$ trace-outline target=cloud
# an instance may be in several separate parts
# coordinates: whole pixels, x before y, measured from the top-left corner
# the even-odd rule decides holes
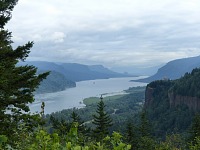
[[[43,60],[76,62],[88,64],[93,64],[98,63],[113,66],[121,66],[136,65],[140,66],[155,65],[179,58],[200,55],[200,44],[198,39],[200,38],[200,20],[199,16],[200,12],[200,1],[196,0],[161,0],[110,0],[83,0],[48,0],[48,2],[44,0],[20,0],[13,13],[13,18],[6,27],[14,33],[13,41],[17,43],[28,42],[25,40],[35,40],[35,45],[31,52],[30,59],[39,60]]]
[[[62,32],[54,32],[51,38],[52,38],[52,40],[56,43],[60,43],[64,42],[64,38],[67,36]]]

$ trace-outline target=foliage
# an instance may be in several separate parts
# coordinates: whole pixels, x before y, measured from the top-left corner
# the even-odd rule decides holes
[[[94,120],[93,121],[92,123],[95,125],[94,134],[96,139],[99,140],[104,138],[102,137],[104,137],[110,132],[108,132],[109,130],[108,129],[111,125],[112,127],[112,120],[108,114],[109,113],[105,112],[105,108],[106,106],[103,101],[102,98],[101,100],[97,105],[97,109],[96,111],[97,115],[93,115]]]
[[[178,80],[174,81],[166,80],[161,80],[159,81],[155,81],[147,85],[147,88],[153,88],[152,101],[149,105],[145,106],[145,110],[147,111],[148,116],[151,121],[152,125],[154,129],[154,133],[157,137],[164,138],[166,134],[177,133],[184,133],[189,127],[191,123],[194,112],[191,110],[185,105],[180,105],[176,107],[172,107],[171,108],[169,99],[168,94],[171,89]]]
[[[103,99],[106,106],[105,111],[109,114],[113,121],[113,126],[108,129],[111,131],[119,131],[124,132],[126,127],[125,126],[126,122],[136,114],[142,109],[142,105],[144,101],[144,95],[145,87],[133,87],[135,88],[130,88],[129,92],[132,92],[124,95],[116,96],[112,96],[106,97]],[[75,109],[77,108],[63,110],[58,112],[53,113],[50,115],[46,115],[47,123],[47,125],[50,125],[50,117],[51,115],[56,118],[60,120],[62,119],[68,121],[68,122],[72,122],[71,114],[76,111],[77,115],[79,115],[84,122],[84,124],[88,127],[92,127],[93,129],[94,125],[92,123],[92,119],[93,119],[92,115],[95,114],[97,103],[101,100],[98,98],[90,98],[85,101],[89,100],[91,103],[87,105],[83,108]]]
[[[190,143],[189,148],[191,150],[199,150],[200,148],[200,137],[199,136],[195,137],[194,142],[196,144]]]
[[[165,141],[163,141],[156,145],[156,146],[155,150],[182,150],[186,149],[186,144],[182,137],[178,134],[170,134],[172,135],[167,135]]]
[[[9,144],[13,144],[19,136],[14,133],[18,132],[20,123],[26,123],[28,127],[35,125],[35,119],[37,119],[37,115],[33,115],[29,114],[29,108],[28,104],[34,101],[33,93],[40,83],[49,73],[45,73],[37,75],[37,69],[33,66],[21,66],[17,67],[16,65],[20,60],[23,61],[27,58],[31,48],[33,46],[33,42],[29,42],[23,46],[19,46],[14,50],[11,44],[13,43],[11,39],[12,36],[10,32],[4,29],[4,25],[11,19],[11,12],[16,4],[18,0],[5,0],[0,2],[0,125],[1,131],[0,129],[0,134],[5,135],[11,140],[7,141],[11,143]]]
[[[50,119],[52,126],[52,127],[58,134],[60,136],[63,138],[65,138],[66,135],[70,128],[70,124],[63,119],[59,120],[52,116],[51,115]]]
[[[7,138],[5,135],[0,135],[0,150],[4,149],[3,148],[2,145],[7,142],[8,139]]]
[[[58,134],[54,133],[56,134],[49,135],[46,131],[42,130],[37,130],[39,131],[36,131],[34,138],[31,139],[33,139],[32,143],[28,149],[31,150],[37,150],[35,149],[40,150],[60,150],[61,146],[59,142],[59,139]]]
[[[139,119],[136,125],[136,122],[133,120],[131,123],[130,119],[127,125],[125,135],[125,139],[127,143],[131,144],[131,145],[133,149],[134,150],[136,149],[139,150],[145,149],[150,150],[152,149],[153,150],[155,149],[155,143],[156,143],[152,135],[152,131],[150,123],[148,119],[148,117],[145,111],[144,110],[138,114]],[[132,118],[135,119],[137,118]]]
[[[17,146],[15,150],[112,150],[110,149],[117,150],[130,150],[131,146],[127,144],[125,144],[122,140],[122,135],[116,132],[113,132],[112,136],[108,136],[101,140],[101,142],[90,141],[86,143],[83,144],[85,145],[80,144],[80,137],[78,131],[78,123],[73,123],[69,131],[66,136],[65,142],[63,143],[60,141],[64,140],[56,133],[50,134],[46,131],[43,129],[38,128],[38,129],[33,132],[33,134],[28,135],[27,133],[26,139],[22,140],[18,143],[18,147]],[[0,136],[0,150],[1,148],[2,142],[6,142],[6,137],[4,136]],[[12,149],[13,148],[8,146],[10,145],[7,145],[4,150],[8,149]],[[24,147],[19,147],[19,146],[23,146]],[[26,142],[29,141],[28,143]]]
[[[194,144],[197,144],[195,143],[199,140],[195,138],[198,137],[200,137],[200,115],[197,113],[194,117],[189,131],[190,135],[189,136],[189,141]]]
[[[37,87],[36,93],[38,94],[43,93],[47,93],[61,91],[66,89],[67,88],[71,88],[76,86],[76,83],[72,81],[66,79],[66,77],[62,74],[55,71],[51,71],[50,75],[45,79],[47,80],[43,80],[38,88]],[[45,71],[38,71],[38,73],[42,73]]]
[[[151,133],[151,129],[149,121],[147,118],[145,110],[144,112],[143,110],[140,117],[139,132],[141,137],[149,137]]]
[[[0,12],[1,15],[0,16],[0,28],[4,28],[5,24],[11,19],[11,12],[16,4],[17,4],[18,0],[3,0],[5,1],[0,1],[0,7],[1,5]]]
[[[200,73],[200,68],[196,68],[194,69],[193,69],[191,73],[186,73],[185,75],[175,82],[175,84],[171,89],[174,93],[179,95],[186,96],[196,97],[200,98],[200,79],[199,81]]]

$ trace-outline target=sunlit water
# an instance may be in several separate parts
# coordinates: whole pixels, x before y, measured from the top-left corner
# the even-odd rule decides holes
[[[77,108],[84,107],[84,105],[82,102],[84,98],[93,97],[100,97],[101,94],[104,94],[104,96],[112,95],[116,95],[124,92],[122,91],[125,90],[129,88],[129,87],[146,86],[146,83],[136,82],[130,82],[130,80],[138,79],[143,77],[128,77],[126,78],[117,78],[103,79],[84,81],[78,82],[76,83],[76,87],[74,88],[67,89],[63,91],[53,93],[39,94],[35,95],[35,97],[36,101],[32,104],[30,105],[31,111],[32,112],[40,112],[41,110],[41,102],[45,101],[45,112],[46,114],[51,113],[56,111],[60,111],[64,109],[72,108],[76,107]]]

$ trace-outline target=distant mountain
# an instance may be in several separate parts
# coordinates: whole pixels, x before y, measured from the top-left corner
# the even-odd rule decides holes
[[[115,74],[119,75],[120,75],[120,74],[110,70],[109,69],[104,67],[105,66],[99,65],[90,65],[92,66],[88,66],[91,71],[99,72],[100,73],[110,74],[117,75]]]
[[[67,79],[75,82],[79,81],[90,80],[99,79],[103,79],[117,77],[126,77],[131,75],[127,75],[114,72],[106,68],[101,65],[96,65],[90,66],[81,64],[73,63],[58,63],[39,61],[29,61],[24,63],[36,66],[39,70],[48,71],[55,71],[65,76],[66,78]]]
[[[124,66],[118,67],[120,66],[114,67],[112,67],[111,70],[121,73],[125,73],[134,75],[139,76],[149,76],[153,75],[157,72],[159,68],[160,68],[165,64],[160,64],[160,65],[149,67],[150,66],[145,67],[129,66]]]
[[[158,70],[156,74],[147,78],[138,80],[137,81],[145,82],[149,83],[149,82],[166,78],[169,79],[177,79],[184,75],[187,72],[191,72],[192,70],[192,69],[200,67],[200,56],[196,56],[198,57],[193,57],[180,59],[174,60],[169,62],[165,65],[159,69]]]

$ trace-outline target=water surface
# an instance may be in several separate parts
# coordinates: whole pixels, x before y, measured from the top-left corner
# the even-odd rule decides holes
[[[122,92],[130,87],[145,86],[146,86],[146,83],[136,82],[130,82],[130,80],[133,80],[138,79],[143,77],[127,77],[125,78],[115,78],[105,79],[91,80],[78,82],[76,83],[76,87],[74,88],[67,89],[63,91],[53,93],[39,94],[35,95],[35,97],[36,101],[32,104],[30,105],[31,111],[32,112],[40,112],[41,108],[41,102],[44,101],[45,103],[45,113],[51,113],[56,111],[60,111],[64,109],[72,108],[76,107],[77,108],[84,107],[84,105],[82,102],[84,98],[93,97],[100,97],[101,94],[104,94],[104,96],[112,95],[116,95]]]

